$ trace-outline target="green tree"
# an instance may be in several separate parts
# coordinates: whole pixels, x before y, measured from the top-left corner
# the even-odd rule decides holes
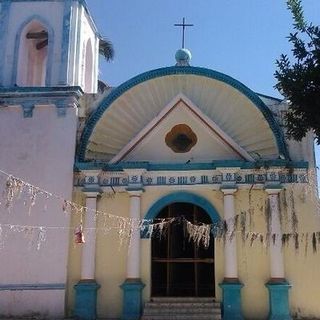
[[[288,136],[299,141],[306,135],[309,130],[313,131],[315,135],[317,143],[320,144],[320,27],[305,21],[301,0],[287,0],[287,6],[292,14],[294,23],[293,24],[294,32],[289,34],[288,39],[292,46],[293,57],[294,61],[292,63],[286,54],[282,54],[276,62],[277,68],[275,75],[277,82],[276,87],[279,91],[289,102],[289,107],[288,112],[285,118]]]
[[[109,61],[113,60],[114,56],[114,51],[113,44],[108,40],[104,38],[101,38],[99,42],[99,54],[103,56],[107,61]]]

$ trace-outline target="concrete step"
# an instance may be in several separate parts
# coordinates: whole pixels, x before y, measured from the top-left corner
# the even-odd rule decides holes
[[[183,314],[185,315],[166,315],[168,316],[160,315],[143,315],[143,318],[142,316],[141,320],[221,320],[221,315],[187,315]]]
[[[220,309],[220,303],[218,302],[146,302],[145,304],[145,308],[159,308],[157,307],[166,308],[192,308],[196,307],[200,308],[215,308]]]
[[[213,298],[205,298],[183,297],[159,297],[155,298],[152,298],[150,302],[146,302],[142,318],[142,320],[221,320],[221,314],[220,303],[216,302]]]
[[[221,313],[220,309],[213,308],[203,308],[199,307],[189,308],[167,308],[153,307],[151,308],[145,308],[144,310],[144,314],[147,315],[158,315],[156,314],[163,315],[169,315],[176,314],[174,315],[187,314],[210,315],[222,314]]]
[[[191,302],[197,302],[195,303],[202,302],[215,302],[214,298],[210,297],[152,297],[151,300],[151,302],[184,302],[182,303]]]

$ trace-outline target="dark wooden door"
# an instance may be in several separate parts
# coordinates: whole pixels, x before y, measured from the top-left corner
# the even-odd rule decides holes
[[[173,296],[180,297],[184,296],[197,297],[214,297],[215,293],[214,272],[214,240],[211,236],[209,248],[205,249],[202,245],[198,246],[192,241],[189,241],[184,221],[176,221],[170,225],[165,236],[152,238],[152,296]],[[211,220],[207,213],[200,207],[187,203],[174,203],[164,208],[156,218],[183,217],[193,223],[211,223]]]

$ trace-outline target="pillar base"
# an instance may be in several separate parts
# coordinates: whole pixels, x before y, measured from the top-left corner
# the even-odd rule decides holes
[[[96,312],[97,294],[97,290],[101,287],[95,280],[80,280],[77,285],[73,286],[76,292],[75,303],[74,315],[76,319],[87,320],[95,320],[97,317]]]
[[[120,287],[123,291],[123,309],[121,319],[124,320],[139,320],[141,316],[142,310],[142,291],[145,286],[140,279],[126,279],[124,283]]]
[[[269,293],[269,313],[268,320],[291,320],[289,305],[289,290],[292,286],[285,280],[279,282],[270,281],[265,285],[268,289]]]
[[[223,320],[242,320],[243,318],[241,310],[241,289],[244,285],[236,279],[232,279],[232,281],[226,279],[218,285],[222,288],[223,293],[222,297],[222,314]]]

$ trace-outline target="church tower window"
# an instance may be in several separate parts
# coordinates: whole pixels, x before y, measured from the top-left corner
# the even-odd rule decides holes
[[[84,76],[84,88],[85,92],[90,93],[94,92],[93,91],[93,71],[94,73],[93,64],[93,52],[92,48],[91,39],[89,39],[86,44],[85,50]]]
[[[17,85],[22,86],[45,86],[46,81],[48,57],[48,51],[49,37],[47,28],[43,24],[36,20],[33,20],[25,26],[20,36],[17,75]]]

